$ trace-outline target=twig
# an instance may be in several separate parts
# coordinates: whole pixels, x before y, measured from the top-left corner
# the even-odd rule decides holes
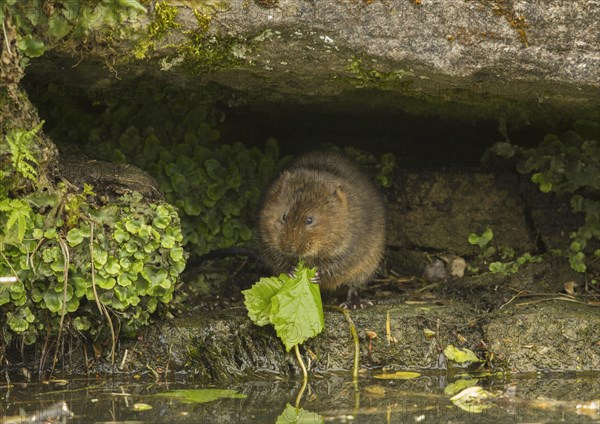
[[[113,324],[107,309],[105,305],[100,302],[95,282],[95,272],[94,257],[93,255],[94,251],[93,247],[94,235],[94,223],[90,220],[90,255],[91,265],[92,287],[97,307],[98,307],[100,314],[105,316],[107,320],[111,334],[112,339],[111,348],[111,363],[113,367],[115,362],[116,340],[116,336]]]
[[[5,262],[11,270],[12,271],[14,275],[18,282],[18,275],[16,271],[12,266],[10,262],[8,260],[4,254],[5,253],[0,252],[0,254],[4,260]]]
[[[354,346],[355,350],[354,355],[354,360],[352,376],[353,376],[353,381],[356,382],[358,381],[359,359],[359,340],[355,325],[352,319],[348,310],[344,308],[340,308],[346,319],[349,325],[351,334],[353,338]]]
[[[4,37],[5,42],[8,53],[12,56],[12,51],[11,51],[7,33],[4,20],[2,22],[2,26]]]
[[[58,357],[59,346],[61,341],[63,327],[64,325],[64,318],[66,314],[67,291],[68,283],[70,256],[69,250],[63,238],[59,236],[58,241],[64,259],[63,274],[63,300],[61,310],[61,314],[56,345],[51,369],[50,374],[51,379],[55,368]]]

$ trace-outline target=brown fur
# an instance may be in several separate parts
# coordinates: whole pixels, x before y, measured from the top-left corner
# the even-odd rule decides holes
[[[384,206],[380,195],[368,178],[352,160],[341,154],[330,152],[311,152],[300,157],[278,176],[267,191],[259,214],[258,231],[264,249],[261,253],[276,273],[289,272],[302,257],[308,267],[316,266],[320,276],[322,289],[334,290],[343,285],[353,288],[358,288],[366,283],[375,273],[383,256],[385,233]]]

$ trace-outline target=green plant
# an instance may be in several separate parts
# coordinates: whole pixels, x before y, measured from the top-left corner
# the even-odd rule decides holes
[[[528,263],[539,262],[542,260],[541,256],[531,255],[528,251],[515,259],[515,253],[513,249],[508,247],[497,247],[492,244],[493,236],[493,230],[489,227],[480,235],[473,233],[468,236],[469,243],[473,245],[478,246],[480,250],[479,254],[480,260],[485,263],[490,262],[488,266],[489,271],[493,273],[500,273],[506,275],[516,273],[522,265]],[[480,269],[471,267],[470,270],[477,273]],[[502,260],[490,261],[497,256]]]
[[[296,268],[293,275],[282,274],[277,277],[262,278],[250,289],[243,291],[245,298],[245,303],[249,316],[256,325],[263,326],[271,323],[275,328],[277,335],[283,342],[287,351],[294,348],[297,359],[301,367],[305,382],[308,376],[306,368],[301,358],[298,346],[310,338],[319,334],[324,329],[324,318],[319,285],[312,282],[316,275],[316,268],[306,269],[301,261]]]
[[[166,303],[171,300],[177,276],[186,267],[178,216],[173,207],[166,203],[144,204],[139,193],[123,196],[106,205],[96,199],[91,187],[87,186],[80,192],[71,192],[64,185],[55,190],[36,191],[20,199],[3,199],[0,203],[0,227],[4,229],[0,235],[0,275],[15,275],[18,280],[13,284],[0,286],[0,306],[6,317],[3,321],[5,341],[9,342],[15,335],[20,336],[25,344],[33,344],[41,336],[60,336],[64,326],[73,334],[78,333],[97,338],[110,329],[113,335],[119,327],[125,334],[134,335],[141,326],[147,324],[160,303]]]
[[[535,149],[522,149],[525,158],[518,164],[518,170],[523,173],[532,173],[531,180],[539,186],[540,191],[545,192],[568,193],[572,195],[570,203],[573,212],[583,215],[583,224],[569,236],[572,240],[568,253],[569,263],[576,272],[586,272],[589,261],[588,255],[592,253],[596,258],[600,257],[600,249],[590,248],[591,240],[600,240],[600,201],[598,195],[600,188],[600,122],[582,121],[576,121],[572,130],[560,135],[550,134],[546,136],[541,144]]]
[[[316,269],[307,269],[301,262],[292,276],[285,274],[276,277],[262,278],[250,289],[243,291],[248,314],[254,323],[260,326],[270,324],[274,325],[277,334],[284,344],[287,351],[320,333],[324,327],[324,318],[319,285],[311,282],[316,274]]]
[[[468,240],[470,244],[478,246],[481,250],[481,255],[485,258],[491,257],[492,255],[496,253],[496,247],[489,245],[493,238],[493,233],[492,229],[488,227],[481,235],[477,235],[476,233],[472,233],[468,236]]]
[[[5,18],[10,18],[17,31],[17,41],[16,46],[22,56],[20,66],[25,69],[31,58],[40,56],[60,43],[70,38],[91,40],[91,35],[97,36],[102,35],[105,42],[115,39],[136,38],[136,32],[141,26],[141,17],[147,13],[146,9],[136,0],[73,0],[47,3],[36,0],[5,0],[0,3],[0,19],[6,36],[6,27]]]
[[[277,142],[271,139],[266,142],[264,149],[246,146],[241,143],[226,144],[222,142],[214,111],[209,106],[190,102],[197,94],[178,91],[169,86],[163,86],[150,81],[142,81],[123,89],[121,97],[113,97],[112,92],[102,93],[102,97],[94,99],[99,116],[82,112],[79,103],[83,100],[64,97],[59,86],[49,85],[47,93],[40,100],[42,110],[48,110],[48,127],[51,138],[83,143],[83,148],[96,158],[117,162],[131,163],[145,170],[156,179],[167,202],[177,206],[181,220],[184,247],[193,255],[201,255],[215,248],[244,244],[251,238],[255,211],[262,191],[272,178],[280,162]],[[63,116],[71,116],[71,120],[63,120]],[[161,122],[160,126],[154,127],[155,122]]]
[[[43,120],[39,125],[29,130],[14,128],[7,129],[4,138],[4,142],[0,144],[0,180],[3,184],[0,190],[0,198],[8,196],[8,191],[20,191],[25,185],[23,180],[27,180],[29,184],[36,185],[38,174],[37,170],[39,149],[35,143],[37,134],[45,122]]]
[[[396,168],[396,159],[394,155],[390,153],[385,153],[378,157],[375,155],[363,149],[352,146],[345,146],[342,151],[363,166],[373,168],[375,169],[375,176],[378,183],[384,188],[389,188],[392,186],[393,178],[393,173]],[[334,146],[333,146],[333,150],[341,150]]]
[[[376,83],[387,83],[400,80],[414,76],[414,72],[411,70],[403,70],[403,69],[385,72],[377,69],[374,63],[372,67],[368,67],[363,64],[363,59],[355,55],[354,55],[346,69],[353,77],[357,81],[362,85],[366,85]]]

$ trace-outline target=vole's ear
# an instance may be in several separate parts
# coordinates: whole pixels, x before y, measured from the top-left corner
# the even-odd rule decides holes
[[[339,203],[341,207],[345,207],[347,204],[347,196],[342,186],[338,185],[334,191],[333,195],[337,202],[339,202]]]

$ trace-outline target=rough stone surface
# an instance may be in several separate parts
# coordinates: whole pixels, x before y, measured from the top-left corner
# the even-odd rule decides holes
[[[435,252],[445,251],[460,255],[477,255],[477,249],[467,241],[470,233],[481,234],[488,227],[494,231],[494,244],[501,246],[510,246],[520,252],[534,252],[536,248],[531,232],[525,217],[524,206],[516,191],[511,191],[497,184],[494,174],[481,172],[475,163],[471,168],[464,167],[460,169],[448,170],[399,169],[400,177],[396,180],[397,194],[389,199],[389,236],[388,243],[406,253],[411,250]]]
[[[542,299],[528,305],[509,308],[497,314],[485,328],[485,332],[490,348],[498,357],[510,365],[510,372],[534,372],[583,371],[598,370],[600,366],[600,315],[597,307],[580,305],[567,301],[560,302],[556,299],[552,303]]]
[[[341,74],[348,74],[347,67],[355,55],[366,58],[363,66],[384,71],[402,71],[397,78],[408,84],[397,85],[396,90],[403,88],[412,95],[417,93],[451,99],[456,91],[467,90],[472,97],[507,97],[516,102],[529,100],[573,103],[598,101],[593,91],[580,91],[584,86],[599,88],[598,70],[600,66],[600,4],[596,1],[583,0],[554,2],[550,5],[542,1],[483,0],[455,2],[425,0],[419,3],[403,0],[365,2],[356,0],[322,2],[281,0],[276,8],[262,8],[251,2],[232,2],[229,10],[218,14],[217,28],[222,32],[260,38],[258,47],[247,52],[246,59],[252,61],[258,69],[269,70],[274,77],[270,82],[270,88],[276,91],[287,83],[307,96],[314,94],[311,88],[325,95],[336,88],[335,84],[323,85],[324,76],[333,79]],[[192,26],[193,15],[182,8],[180,18]],[[302,85],[312,78],[313,84]]]

